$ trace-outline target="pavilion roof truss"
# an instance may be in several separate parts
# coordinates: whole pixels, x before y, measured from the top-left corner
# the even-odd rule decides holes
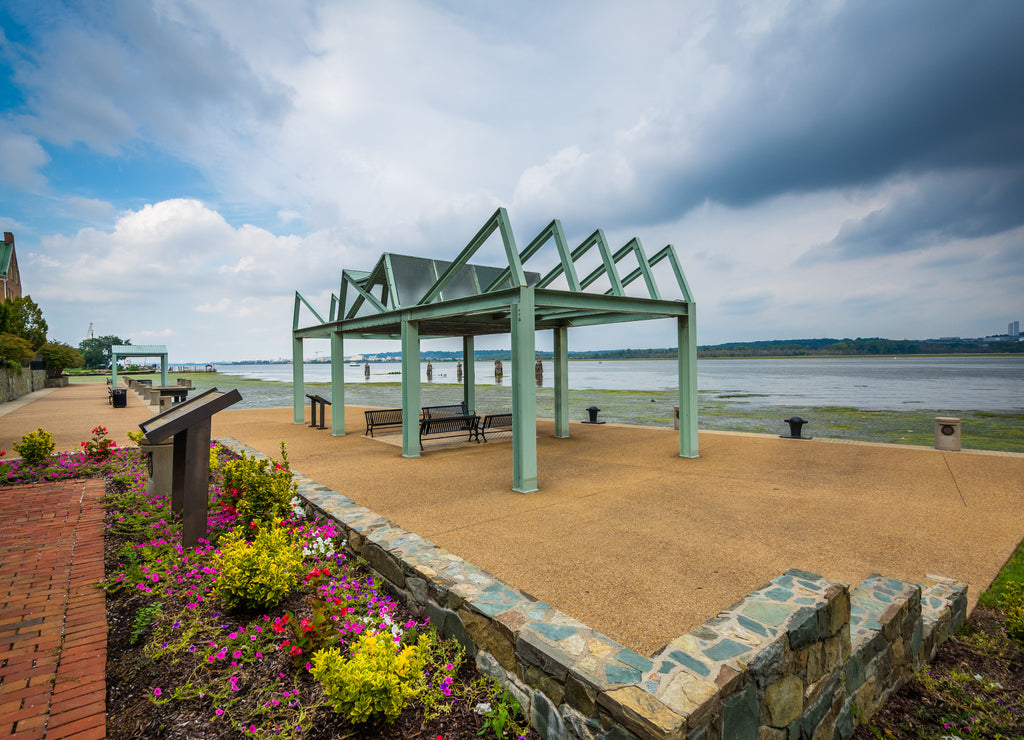
[[[571,250],[560,221],[555,218],[519,252],[505,208],[498,209],[452,262],[384,253],[371,271],[343,269],[339,292],[331,295],[327,321],[300,292],[296,292],[293,319],[293,336],[305,338],[329,337],[331,331],[341,331],[356,338],[399,338],[402,316],[424,322],[423,337],[507,333],[510,319],[508,307],[520,287],[536,288],[535,308],[537,327],[578,326],[684,315],[694,299],[674,249],[671,243],[649,257],[636,237],[613,252],[602,229],[596,230]],[[508,264],[503,268],[471,264],[470,260],[496,231],[500,236]],[[669,264],[682,300],[664,300],[652,269],[665,260]],[[551,240],[558,253],[558,263],[546,274],[525,271],[526,264]],[[426,274],[427,287],[411,287],[402,272],[416,266]],[[581,278],[578,269],[581,260],[596,247],[601,263]],[[642,278],[646,297],[627,296],[625,289]],[[619,264],[630,255],[637,262],[637,267],[623,276]],[[317,323],[300,327],[302,306],[310,311]],[[597,293],[591,287],[604,276],[609,287]],[[557,290],[549,287],[563,277],[566,289]]]

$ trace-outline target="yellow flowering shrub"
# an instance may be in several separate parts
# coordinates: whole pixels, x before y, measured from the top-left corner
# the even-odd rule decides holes
[[[243,522],[266,521],[289,512],[291,498],[297,493],[297,484],[293,483],[285,443],[281,442],[282,462],[242,455],[240,459],[231,461],[224,465],[224,489],[230,497],[237,499],[235,506]]]
[[[1009,636],[1024,643],[1024,582],[1009,582],[1000,598],[1000,606],[1006,615],[1006,631]]]
[[[375,633],[365,632],[352,645],[350,658],[346,660],[338,648],[329,648],[317,651],[312,658],[312,674],[321,683],[334,710],[344,715],[353,723],[363,723],[382,716],[388,721],[396,719],[410,700],[420,693],[428,648],[428,636],[422,635],[416,644],[399,648],[388,632]]]
[[[303,556],[301,547],[288,532],[273,523],[259,529],[252,543],[247,542],[238,529],[221,540],[221,552],[215,559],[215,567],[219,570],[213,592],[231,608],[267,609],[278,605],[298,584],[303,572]]]

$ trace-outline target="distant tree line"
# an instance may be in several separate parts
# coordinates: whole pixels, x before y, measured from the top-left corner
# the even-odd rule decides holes
[[[735,343],[698,347],[698,357],[723,358],[819,356],[863,356],[1024,353],[1024,343],[1017,342],[954,338],[948,339],[906,340],[896,340],[880,338],[865,338],[847,339],[821,338],[822,339],[781,340]]]
[[[862,356],[1024,353],[1024,342],[958,338],[917,340],[896,340],[880,338],[816,338],[792,340],[770,340],[750,342],[735,342],[716,345],[702,345],[697,348],[698,358],[739,358],[825,356]],[[624,349],[593,351],[577,351],[568,353],[571,359],[586,360],[676,359],[678,350],[674,348]],[[420,353],[423,361],[461,361],[462,353],[458,351],[428,351]],[[482,350],[475,352],[476,361],[511,360],[511,352],[507,350]],[[553,352],[537,351],[536,358],[544,360],[553,360]]]

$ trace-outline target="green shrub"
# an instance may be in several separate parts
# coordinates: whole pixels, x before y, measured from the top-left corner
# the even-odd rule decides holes
[[[361,723],[381,717],[391,722],[398,717],[407,703],[419,693],[422,683],[427,648],[427,636],[422,636],[416,645],[410,645],[399,649],[388,632],[361,634],[352,646],[350,659],[346,660],[338,648],[327,648],[313,654],[311,674],[322,684],[333,710],[344,715],[353,723]]]
[[[292,477],[287,458],[285,444],[281,442],[282,463],[242,455],[241,459],[230,461],[224,467],[224,489],[236,499],[235,504],[238,513],[244,522],[267,521],[285,514],[289,509],[289,502],[297,491],[297,484],[292,483]]]
[[[40,464],[51,456],[56,447],[51,434],[38,427],[35,431],[24,435],[19,442],[14,443],[13,447],[25,463],[32,465]]]
[[[1009,636],[1024,643],[1024,582],[1011,582],[1006,585],[1000,598],[999,604],[1006,616],[1006,629]]]
[[[280,603],[298,584],[303,571],[302,565],[303,557],[301,548],[287,531],[271,523],[259,530],[252,543],[247,542],[237,529],[221,541],[221,552],[215,559],[215,566],[219,571],[214,591],[230,608],[269,609]]]

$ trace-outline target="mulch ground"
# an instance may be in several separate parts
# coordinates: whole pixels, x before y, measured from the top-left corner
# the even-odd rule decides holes
[[[894,694],[868,725],[858,729],[854,736],[855,740],[936,738],[945,737],[970,738],[981,737],[1024,738],[1024,651],[1021,643],[1006,637],[1005,616],[999,611],[977,606],[962,630],[942,646],[926,670],[929,675],[940,682],[952,675],[958,689],[937,692],[926,687],[918,677],[913,678]],[[1007,722],[996,722],[989,718],[977,723],[987,706],[998,709]],[[964,727],[965,723],[975,725],[974,729]]]

